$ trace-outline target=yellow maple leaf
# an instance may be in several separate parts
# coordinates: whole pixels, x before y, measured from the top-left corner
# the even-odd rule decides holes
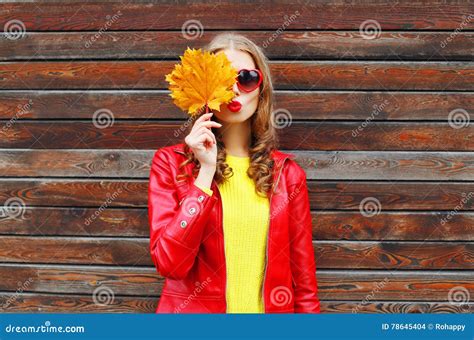
[[[208,108],[220,111],[220,105],[231,101],[234,96],[232,88],[236,81],[237,73],[237,69],[232,67],[231,63],[224,53],[220,53],[216,54],[208,51],[203,52],[201,49],[195,50],[188,47],[182,57],[180,55],[181,63],[175,65],[174,70],[165,77],[170,84],[169,89],[174,103],[181,109],[191,115],[199,114],[203,108]]]

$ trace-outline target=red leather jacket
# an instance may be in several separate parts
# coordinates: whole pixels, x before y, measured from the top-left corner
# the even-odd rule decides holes
[[[224,248],[222,217],[222,203],[217,184],[214,179],[211,186],[214,194],[210,196],[194,184],[194,179],[175,181],[179,164],[185,160],[183,143],[160,148],[155,152],[152,162],[148,192],[148,201],[150,236],[150,253],[158,272],[166,278],[156,313],[226,313],[226,266]],[[267,238],[266,264],[263,287],[263,293],[265,313],[320,313],[320,304],[317,293],[316,267],[312,242],[312,226],[305,171],[293,160],[294,156],[274,149],[271,156],[275,162],[273,177],[277,182],[276,192],[272,192],[270,198],[269,234]],[[189,163],[186,171],[191,174],[191,170],[194,165]]]

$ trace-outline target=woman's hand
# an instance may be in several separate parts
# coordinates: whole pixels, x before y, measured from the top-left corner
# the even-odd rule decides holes
[[[217,144],[215,136],[210,129],[214,127],[220,128],[222,124],[209,120],[214,112],[210,112],[204,114],[196,120],[190,133],[185,138],[185,142],[190,148],[201,165],[201,167],[215,167],[217,162]]]

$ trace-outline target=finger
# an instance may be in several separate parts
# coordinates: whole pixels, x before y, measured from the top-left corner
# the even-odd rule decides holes
[[[218,128],[222,126],[223,125],[219,123],[214,121],[208,120],[210,121],[204,121],[197,124],[195,124],[196,128],[199,128],[203,126],[210,128],[214,128],[212,127]]]
[[[215,136],[211,129],[207,127],[203,126],[201,127],[196,131],[196,135],[200,135],[204,131],[209,133],[213,138],[214,140]]]
[[[218,128],[222,126],[223,125],[215,121],[205,121],[199,124],[202,126],[205,126],[210,128],[212,127],[216,127]]]
[[[207,136],[203,135],[201,140],[196,144],[196,148],[200,150],[207,150],[208,147],[212,146],[212,142],[210,142],[209,137],[210,136]]]
[[[204,151],[206,150],[205,146],[203,144],[200,144],[194,148],[198,150]]]
[[[204,133],[205,134],[200,135],[197,139],[197,144],[202,144],[205,148],[205,142],[213,143],[212,142],[212,138],[208,135]]]
[[[211,115],[212,117],[213,112],[208,112],[210,113],[205,113],[200,116],[195,122],[195,124],[199,122],[205,121],[209,119],[210,119]]]
[[[217,143],[216,140],[215,135],[208,129],[204,129],[200,131],[199,135],[204,134],[206,134],[211,138],[212,142],[216,144]]]
[[[197,128],[195,129],[189,134],[190,136],[193,141],[197,139],[202,133],[204,130],[201,128]]]
[[[201,123],[210,119],[211,118],[207,119],[206,115],[209,116],[209,114],[204,114],[198,118],[194,123],[192,127],[191,131],[193,131],[197,129],[201,126]]]

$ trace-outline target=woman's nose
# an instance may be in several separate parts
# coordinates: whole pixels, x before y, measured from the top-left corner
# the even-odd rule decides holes
[[[237,83],[237,81],[233,86],[233,91],[235,95],[235,97],[239,96],[240,95],[240,91],[238,86]]]

